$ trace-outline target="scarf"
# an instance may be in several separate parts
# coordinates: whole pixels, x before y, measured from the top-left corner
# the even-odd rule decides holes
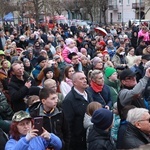
[[[73,85],[72,80],[68,78],[66,78],[66,82],[71,88]]]
[[[92,88],[96,93],[103,91],[102,90],[104,85],[99,85],[97,84],[93,81],[92,80],[90,84]]]

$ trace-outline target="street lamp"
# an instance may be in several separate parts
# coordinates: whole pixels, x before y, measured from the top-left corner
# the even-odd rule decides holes
[[[124,27],[124,23],[123,16],[123,0],[122,1],[122,27]]]
[[[141,23],[141,0],[139,0],[139,23]]]

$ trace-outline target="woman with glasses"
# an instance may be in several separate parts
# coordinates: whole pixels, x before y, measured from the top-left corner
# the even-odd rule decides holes
[[[12,119],[12,122],[10,130],[10,138],[6,144],[5,149],[6,150],[33,150],[31,149],[40,150],[44,150],[47,148],[52,148],[55,150],[60,150],[62,146],[62,142],[61,141],[57,136],[52,133],[50,133],[43,128],[43,132],[42,134],[38,136],[38,130],[36,129],[34,129],[34,122],[30,115],[27,112],[23,111],[19,111],[15,113]]]

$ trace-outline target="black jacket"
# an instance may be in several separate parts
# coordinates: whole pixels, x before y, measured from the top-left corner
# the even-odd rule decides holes
[[[15,76],[14,75],[12,76],[9,84],[8,85],[9,94],[10,96],[13,107],[14,112],[16,112],[20,110],[26,110],[27,106],[26,103],[25,103],[23,98],[25,98],[25,96],[30,95],[38,95],[40,88],[34,86],[35,84],[35,82],[32,78],[32,85],[29,89],[25,86],[25,82],[28,80],[29,76],[30,75],[24,74],[23,79],[24,77],[24,81],[20,80]]]
[[[110,132],[108,131],[104,131],[100,129],[96,128],[94,125],[90,128],[88,137],[87,141],[88,145],[88,150],[115,150],[114,142],[110,136]]]
[[[120,146],[123,146],[119,148],[122,149],[130,149],[137,148],[142,145],[146,145],[146,144],[150,143],[150,138],[147,136],[149,135],[147,135],[137,128],[130,123],[128,123],[126,130],[122,136],[123,136],[122,141],[119,142],[121,142]]]
[[[43,116],[43,126],[48,132],[56,134],[62,141],[63,145],[63,150],[69,150],[70,134],[69,127],[64,115],[63,110],[61,108],[57,108],[57,106],[54,110],[54,111],[47,113],[45,112],[41,103],[39,102],[38,102],[34,104],[29,108],[29,112],[32,117],[41,116]]]
[[[87,106],[92,100],[92,98],[88,92],[87,91],[88,99],[89,100],[85,100],[83,96],[78,94],[74,89],[74,87],[72,87],[71,91],[67,94],[62,104],[62,107],[64,111],[66,118],[69,123],[70,128],[71,132],[71,144],[70,142],[71,147],[75,150],[82,150],[86,149],[86,131],[83,126],[83,123],[84,115],[86,111]]]

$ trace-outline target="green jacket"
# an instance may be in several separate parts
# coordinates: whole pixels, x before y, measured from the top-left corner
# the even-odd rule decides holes
[[[116,101],[117,103],[118,94],[120,90],[120,81],[118,80],[115,82],[111,82],[105,75],[104,78],[104,83],[110,87],[110,92],[112,100],[113,105]]]

